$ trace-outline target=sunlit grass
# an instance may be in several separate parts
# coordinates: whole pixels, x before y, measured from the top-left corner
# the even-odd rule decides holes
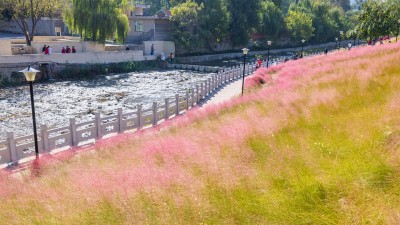
[[[120,136],[97,143],[95,149],[77,154],[66,154],[42,161],[41,175],[37,178],[30,175],[12,176],[4,174],[0,177],[0,224],[400,224],[400,218],[400,116],[400,80],[400,45],[394,44],[336,52],[330,55],[298,60],[265,70],[259,70],[254,79],[247,79],[247,94],[222,105],[193,111],[156,129],[140,134]]]

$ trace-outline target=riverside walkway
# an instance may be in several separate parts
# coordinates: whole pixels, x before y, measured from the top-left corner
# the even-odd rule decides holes
[[[221,87],[218,91],[211,95],[207,98],[203,100],[200,104],[203,107],[214,104],[219,104],[241,94],[242,83],[242,79],[240,79]]]

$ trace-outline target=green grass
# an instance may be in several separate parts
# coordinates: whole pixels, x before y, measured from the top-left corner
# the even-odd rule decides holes
[[[41,177],[24,176],[21,181],[8,177],[2,177],[0,192],[0,224],[400,224],[400,121],[399,114],[400,64],[386,59],[399,57],[398,51],[378,49],[359,57],[361,62],[347,71],[333,67],[329,72],[315,72],[316,60],[306,60],[296,64],[288,64],[287,69],[305,64],[309,67],[304,76],[293,78],[293,87],[263,94],[267,87],[249,91],[255,97],[212,113],[207,117],[193,115],[188,123],[176,124],[161,131],[131,136],[126,140],[112,140],[97,146],[97,150],[44,165]],[[362,68],[375,71],[369,78],[357,77],[352,70],[363,72]],[[386,57],[377,62],[383,69],[376,69],[374,64],[362,63],[378,57]],[[347,64],[340,54],[335,62],[339,67]],[[313,82],[322,77],[333,77],[330,82]],[[291,101],[285,99],[287,93],[298,97]]]

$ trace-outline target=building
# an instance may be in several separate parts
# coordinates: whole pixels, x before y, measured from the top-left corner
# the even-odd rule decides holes
[[[151,7],[148,5],[136,3],[135,4],[134,10],[129,12],[128,19],[129,17],[130,30],[127,36],[126,43],[140,44],[144,41],[170,41],[172,34],[172,24],[169,19],[170,19],[171,14],[169,10],[161,10],[154,15],[147,14],[147,10]]]
[[[172,41],[172,23],[169,21],[171,14],[169,10],[161,10],[154,15],[149,15],[147,11],[151,6],[140,3],[132,3],[134,6],[134,10],[127,12],[128,20],[129,18],[130,30],[127,35],[126,42],[128,44],[141,44],[145,41]],[[59,15],[57,18],[50,19],[45,17],[38,21],[35,33],[38,36],[63,36],[70,35],[67,27]],[[0,27],[0,31],[22,34],[22,31],[14,21],[9,21],[11,22],[2,23]],[[28,19],[28,26],[31,27],[31,25]]]

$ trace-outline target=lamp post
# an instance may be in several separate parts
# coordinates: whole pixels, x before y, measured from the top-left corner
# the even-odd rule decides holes
[[[267,41],[268,46],[267,57],[267,69],[269,66],[269,53],[270,47],[272,43],[272,41]]]
[[[336,36],[335,41],[336,39],[336,44],[335,44],[338,49],[338,38]]]
[[[303,46],[305,42],[305,40],[303,39],[300,41],[302,42],[301,55],[301,56],[305,55],[303,53]]]
[[[343,31],[338,32],[340,33],[339,38],[339,44],[338,48],[340,51],[341,39],[343,35]]]
[[[245,71],[246,59],[246,57],[249,51],[249,49],[245,48],[242,49],[244,57],[243,58],[243,73],[242,88],[242,95],[243,97],[244,87]]]
[[[398,31],[396,37],[396,42],[397,44],[397,39],[399,35],[400,31],[400,18],[398,21]]]
[[[30,93],[31,105],[32,113],[33,127],[34,135],[35,153],[36,159],[40,158],[39,157],[38,146],[37,131],[36,127],[35,110],[34,103],[33,86],[33,82],[35,79],[36,73],[41,71],[39,71],[37,70],[29,66],[29,67],[24,69],[24,70],[18,72],[22,72],[25,76],[27,82],[28,80],[30,87]]]

